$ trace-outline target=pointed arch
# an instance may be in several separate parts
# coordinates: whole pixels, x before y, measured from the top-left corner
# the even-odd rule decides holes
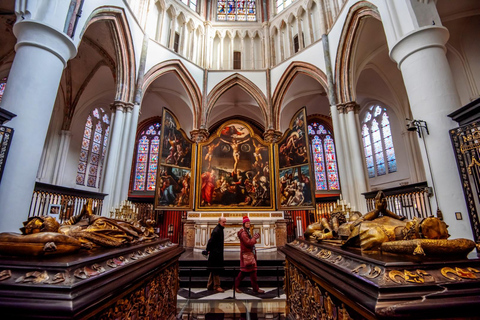
[[[105,22],[110,24],[112,32],[116,55],[117,64],[115,68],[116,91],[115,98],[116,101],[132,102],[134,97],[136,77],[135,55],[132,37],[127,19],[124,10],[118,7],[100,7],[93,11],[89,17],[80,35],[80,40],[90,25],[97,22]]]
[[[249,94],[253,97],[259,106],[265,120],[265,124],[268,123],[268,105],[267,100],[265,96],[259,88],[251,81],[245,77],[240,74],[236,73],[226,78],[215,86],[208,95],[207,100],[207,106],[204,112],[204,116],[202,120],[202,124],[206,126],[210,113],[218,99],[228,90],[234,86],[238,85]]]
[[[184,87],[190,99],[193,117],[197,123],[193,123],[194,129],[198,128],[200,121],[197,116],[201,114],[201,109],[202,94],[199,87],[190,73],[180,60],[177,59],[173,60],[168,60],[158,64],[153,67],[145,74],[142,89],[143,94],[151,83],[163,75],[172,72],[177,76]]]
[[[318,81],[327,93],[328,89],[327,81],[327,77],[323,71],[315,66],[311,64],[299,61],[293,61],[289,66],[283,74],[278,83],[273,94],[272,99],[273,111],[272,120],[272,124],[275,129],[279,130],[279,122],[282,102],[283,102],[285,95],[293,81],[298,74],[304,74]]]
[[[353,77],[353,52],[354,42],[362,19],[370,17],[381,21],[380,15],[377,7],[368,1],[361,1],[352,6],[349,11],[343,27],[338,47],[335,65],[335,78],[337,97],[337,101],[339,104],[346,103],[350,101],[355,101],[355,89],[354,91],[355,80]]]

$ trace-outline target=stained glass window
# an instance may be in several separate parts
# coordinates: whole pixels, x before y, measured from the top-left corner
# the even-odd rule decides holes
[[[217,21],[256,21],[256,5],[255,1],[233,0],[235,1],[217,1]]]
[[[182,2],[188,6],[193,10],[196,11],[197,9],[197,1],[195,0],[181,0],[181,2]]]
[[[155,122],[145,125],[137,137],[137,143],[135,163],[134,167],[135,171],[133,186],[133,191],[154,191],[155,189],[156,174],[157,170],[160,138],[161,133],[160,129],[161,125],[158,120]]]
[[[362,133],[362,138],[364,146],[364,153],[366,161],[368,174],[369,178],[384,175],[388,173],[392,173],[397,171],[397,167],[395,154],[389,119],[386,108],[376,105],[370,107],[363,120]]]
[[[308,134],[310,139],[313,163],[315,173],[316,191],[336,190],[340,189],[339,183],[338,170],[336,158],[335,147],[333,136],[326,126],[320,122],[315,122],[311,121],[308,126]]]
[[[106,152],[109,132],[109,116],[103,108],[95,108],[88,116],[85,125],[82,140],[80,155],[77,170],[76,184],[95,188],[99,188],[103,169],[104,160]]]
[[[276,12],[279,13],[289,6],[292,2],[297,1],[295,0],[276,0]]]
[[[1,80],[0,81],[0,101],[1,101],[3,96],[6,85],[7,79],[6,77]]]

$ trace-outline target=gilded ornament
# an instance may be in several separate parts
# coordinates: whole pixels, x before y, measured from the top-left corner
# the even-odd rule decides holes
[[[32,271],[34,272],[29,272],[24,275],[26,276],[21,276],[14,281],[17,283],[24,283],[31,282],[35,284],[40,284],[45,282],[50,279],[49,278],[47,271],[39,272],[41,271]]]
[[[457,267],[454,269],[450,267],[446,267],[441,269],[441,274],[446,278],[450,280],[474,279],[479,279],[475,273],[479,273],[480,271],[476,269],[470,267],[465,270]],[[452,273],[460,278],[461,279],[458,279],[452,276],[449,276],[449,273]]]
[[[11,276],[11,270],[5,269],[7,270],[2,270],[0,273],[0,281],[3,281],[9,279]]]

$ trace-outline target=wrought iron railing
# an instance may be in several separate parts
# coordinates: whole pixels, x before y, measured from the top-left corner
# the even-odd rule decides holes
[[[434,215],[432,211],[429,199],[431,191],[426,182],[425,182],[415,184],[382,190],[386,197],[388,209],[398,215],[404,216],[412,220],[415,217],[426,217]],[[365,196],[367,206],[367,210],[371,211],[375,209],[375,197],[379,190],[362,194]]]

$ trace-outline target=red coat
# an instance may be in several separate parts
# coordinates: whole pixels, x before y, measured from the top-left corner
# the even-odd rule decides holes
[[[244,272],[250,272],[255,271],[257,270],[257,266],[256,259],[257,261],[256,252],[255,255],[255,264],[252,266],[246,267],[243,260],[243,253],[248,252],[253,252],[254,245],[256,244],[256,238],[252,237],[251,239],[243,227],[237,234],[240,241],[240,270]]]

